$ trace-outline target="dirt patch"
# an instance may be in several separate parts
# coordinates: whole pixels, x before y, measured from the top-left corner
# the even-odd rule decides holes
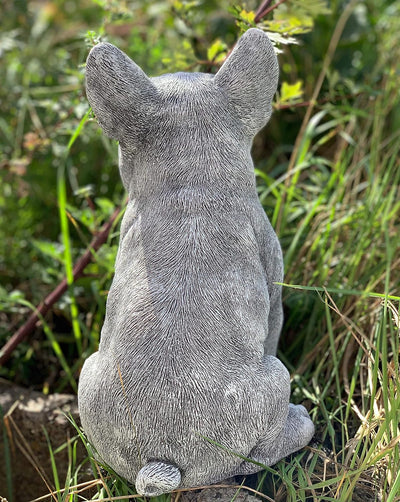
[[[77,422],[79,418],[76,396],[64,394],[55,394],[47,396],[41,393],[17,387],[4,380],[0,380],[0,404],[3,416],[3,425],[0,437],[0,495],[11,499],[8,488],[11,480],[12,490],[12,500],[22,502],[36,498],[48,492],[47,484],[54,489],[54,482],[48,444],[45,429],[51,442],[53,451],[65,443],[77,434],[75,429],[64,414],[70,414]],[[64,482],[67,473],[68,465],[68,447],[55,454],[60,483]],[[78,460],[83,460],[85,456],[84,448],[81,442],[78,446],[77,456]],[[7,467],[5,459],[9,457],[11,469]],[[7,480],[7,473],[11,471],[11,479]]]
[[[196,491],[182,492],[178,498],[178,502],[229,502],[233,500],[236,502],[259,502],[260,499],[253,496],[250,492],[243,488],[238,491],[237,487],[234,486],[230,487],[212,487]]]

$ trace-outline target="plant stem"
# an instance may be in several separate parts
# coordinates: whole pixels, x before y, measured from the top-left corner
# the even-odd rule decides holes
[[[258,22],[276,8],[280,5],[286,1],[287,0],[280,0],[275,4],[271,6],[268,5],[272,2],[268,1],[264,2],[259,8],[256,13],[255,21],[256,23]]]
[[[28,319],[8,341],[4,346],[0,352],[0,365],[4,365],[8,361],[14,349],[32,333],[41,317],[44,317],[51,308],[62,296],[67,291],[69,284],[65,277],[58,285],[38,306]],[[93,258],[93,253],[97,251],[107,240],[109,233],[122,209],[121,207],[117,207],[111,217],[103,226],[99,232],[94,238],[82,257],[78,260],[73,268],[73,280],[75,281],[83,275],[84,270]]]
[[[270,5],[272,1],[273,0],[264,0],[260,5],[257,10],[255,16],[255,22],[258,22],[263,16],[263,11],[267,9]]]

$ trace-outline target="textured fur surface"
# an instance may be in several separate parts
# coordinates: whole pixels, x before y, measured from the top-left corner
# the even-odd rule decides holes
[[[274,283],[284,279],[280,244],[258,200],[250,150],[254,135],[269,119],[278,79],[278,62],[268,37],[261,30],[251,29],[245,33],[216,75],[179,73],[150,78],[120,50],[108,43],[94,46],[87,60],[87,97],[104,132],[120,143],[120,173],[130,198],[123,220],[113,283],[108,296],[106,315],[98,351],[87,359],[82,370],[79,387],[79,406],[82,424],[99,457],[139,488],[140,493],[151,495],[182,487],[191,487],[215,482],[233,475],[255,472],[260,468],[237,457],[231,451],[269,465],[306,445],[313,435],[313,425],[304,407],[289,404],[290,388],[289,372],[275,356],[282,323],[281,288]]]

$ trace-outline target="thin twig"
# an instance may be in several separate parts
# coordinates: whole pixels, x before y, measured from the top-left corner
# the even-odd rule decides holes
[[[10,357],[14,349],[32,333],[40,319],[46,315],[51,308],[62,296],[68,289],[67,279],[65,277],[58,285],[38,306],[28,319],[8,341],[4,346],[0,352],[0,365],[4,365]],[[91,261],[95,252],[106,242],[110,231],[114,224],[122,209],[121,207],[117,207],[111,217],[103,226],[97,235],[93,239],[91,243],[81,258],[76,263],[73,269],[73,279],[75,281],[82,276],[85,268]]]
[[[272,1],[273,0],[264,0],[260,5],[257,10],[255,14],[255,22],[257,23],[263,16],[263,14],[262,14],[270,5]]]
[[[256,14],[255,21],[256,23],[260,21],[262,18],[266,16],[276,8],[280,5],[286,1],[287,0],[280,0],[275,4],[271,6],[269,6],[269,2],[265,2],[266,4],[263,10],[259,9]]]
[[[312,105],[316,107],[326,103],[335,103],[347,99],[354,99],[359,97],[366,93],[365,91],[361,91],[356,93],[352,94],[351,93],[343,95],[339,95],[334,97],[330,97],[324,98],[314,102],[310,101],[305,101],[293,103],[285,104],[280,104],[278,103],[273,106],[277,110],[282,110],[294,108],[309,107]]]

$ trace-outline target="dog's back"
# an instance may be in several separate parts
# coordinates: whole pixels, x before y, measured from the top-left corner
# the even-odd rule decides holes
[[[279,243],[258,200],[250,151],[253,136],[269,118],[278,75],[276,58],[267,37],[257,29],[248,31],[216,76],[204,74],[174,74],[150,79],[126,56],[110,44],[102,44],[92,50],[87,62],[87,85],[88,97],[103,129],[120,142],[120,172],[130,198],[123,220],[114,280],[109,295],[99,351],[85,362],[80,381],[79,399],[82,424],[100,457],[137,485],[138,490],[146,494],[166,492],[177,486],[192,486],[215,481],[240,472],[242,461],[214,443],[219,444],[244,456],[250,453],[266,429],[273,438],[278,434],[288,413],[289,381],[287,372],[278,360],[265,354],[275,354],[282,318],[279,281],[284,277]],[[157,491],[151,491],[149,485],[158,485]]]

